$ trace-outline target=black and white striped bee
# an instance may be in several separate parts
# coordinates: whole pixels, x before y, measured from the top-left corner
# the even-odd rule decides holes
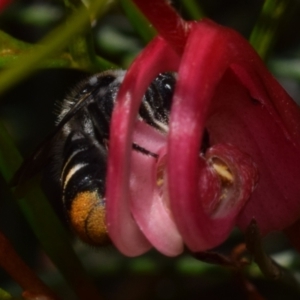
[[[115,71],[107,71],[90,77],[79,84],[64,100],[55,130],[38,148],[36,152],[23,164],[16,175],[14,182],[20,184],[40,171],[45,165],[50,155],[54,162],[52,168],[55,177],[59,178],[63,203],[70,225],[83,241],[93,245],[105,245],[109,240],[105,224],[105,184],[110,122],[116,96],[120,85],[125,75],[125,71],[117,70]],[[143,98],[138,117],[161,132],[166,132],[168,125],[170,108],[175,84],[175,75],[171,73],[163,73],[158,75],[148,88]],[[139,151],[146,155],[155,155],[136,144],[132,145],[134,151]]]

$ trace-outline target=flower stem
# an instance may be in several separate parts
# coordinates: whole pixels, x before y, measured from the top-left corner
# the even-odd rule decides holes
[[[24,291],[28,292],[37,296],[42,296],[47,298],[44,299],[59,299],[33,272],[24,262],[19,256],[16,252],[11,244],[5,236],[0,232],[0,266],[21,286]]]
[[[180,16],[171,5],[169,5],[166,1],[158,0],[147,1],[141,0],[134,0],[134,2],[151,23],[157,30],[160,36],[162,36],[178,53],[182,53],[185,43],[189,29],[187,24]]]
[[[279,282],[283,283],[283,284],[292,288],[299,292],[300,290],[300,286],[298,281],[290,270],[286,269],[279,265],[279,264],[266,254],[263,248],[262,239],[260,231],[258,225],[254,218],[249,225],[246,231],[245,236],[245,240],[247,249],[253,257],[254,260],[259,267],[262,273],[269,279]]]

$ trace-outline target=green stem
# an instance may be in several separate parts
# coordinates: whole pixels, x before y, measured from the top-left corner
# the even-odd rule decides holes
[[[198,2],[194,0],[181,0],[181,2],[180,2],[184,9],[187,13],[191,19],[195,20],[199,20],[205,17],[205,14],[203,10],[200,6]]]
[[[266,253],[264,250],[263,245],[261,234],[258,225],[254,218],[247,228],[245,235],[245,240],[247,249],[253,257],[254,260],[259,267],[264,276],[269,279],[282,283],[294,289],[299,292],[300,290],[300,285],[294,274],[290,270],[286,269],[281,266],[270,257]]]
[[[252,45],[263,59],[266,59],[276,41],[277,36],[283,21],[288,19],[288,16],[292,11],[297,1],[293,0],[266,0],[263,5],[261,13],[257,22],[252,32],[249,40]]]
[[[43,47],[42,45],[36,46],[33,45],[14,38],[8,34],[0,30],[0,68],[5,68],[16,61],[20,56],[30,52],[39,47]],[[71,56],[67,53],[63,53],[55,57],[48,59],[43,62],[42,66],[48,68],[52,68],[71,67],[73,63]]]
[[[70,42],[68,46],[69,51],[73,59],[78,66],[82,69],[89,71],[97,71],[99,67],[94,45],[93,40],[91,34],[91,26],[89,26],[87,30],[77,33],[79,34],[74,35]],[[70,15],[81,9],[86,9],[86,10],[90,17],[90,23],[94,22],[94,12],[90,11],[88,8],[83,5],[81,1],[75,0],[64,0],[64,2],[68,12]],[[104,12],[104,8],[105,10],[107,6],[106,4],[101,10],[101,14],[105,13]],[[67,19],[67,26],[72,26]]]
[[[31,51],[29,51],[15,60],[11,67],[1,72],[0,77],[0,94],[7,90],[20,81],[31,74],[40,67],[41,67],[47,57],[49,58],[68,46],[69,43],[75,35],[82,32],[86,28],[90,27],[90,21],[89,16],[85,8],[83,8],[75,12],[69,19],[68,25],[63,24],[55,29],[42,40],[41,43],[43,47],[39,46],[33,47]],[[90,8],[95,12],[100,13],[105,5],[107,0],[103,0],[101,1],[93,1]],[[72,66],[75,67],[80,67],[80,65],[73,61]],[[96,62],[101,62],[101,60],[96,60]],[[98,68],[103,67],[98,65]]]
[[[156,32],[156,31],[146,18],[132,1],[133,0],[119,0],[119,2],[127,17],[136,31],[144,41],[146,43],[147,43],[153,39],[157,33]]]

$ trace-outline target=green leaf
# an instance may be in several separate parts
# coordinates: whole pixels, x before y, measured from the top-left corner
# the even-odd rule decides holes
[[[0,288],[0,300],[12,300],[13,298],[9,293],[4,290]]]

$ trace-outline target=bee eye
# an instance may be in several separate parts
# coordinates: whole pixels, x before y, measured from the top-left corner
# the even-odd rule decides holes
[[[163,103],[163,107],[169,111],[170,111],[172,100],[173,95],[176,82],[176,80],[174,74],[170,73],[162,73],[164,74],[160,74],[156,79],[157,84],[158,86],[159,92],[161,96]]]

